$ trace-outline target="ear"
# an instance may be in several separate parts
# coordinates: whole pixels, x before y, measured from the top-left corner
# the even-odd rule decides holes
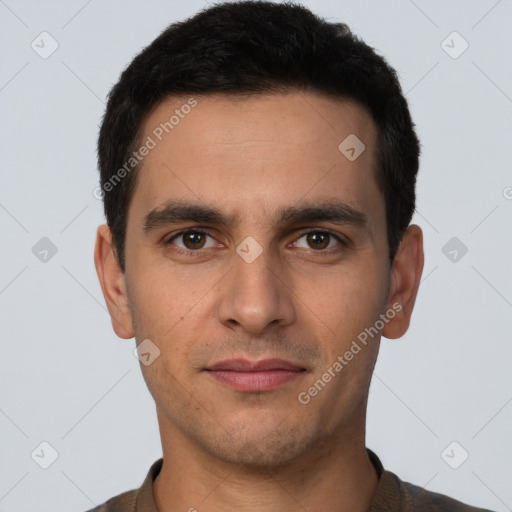
[[[407,229],[400,244],[393,262],[388,303],[387,308],[395,310],[396,314],[385,326],[382,331],[382,335],[387,338],[394,339],[403,336],[408,329],[419,286],[424,264],[423,237],[421,228],[416,225],[410,225]]]
[[[112,325],[115,332],[120,338],[127,339],[134,337],[134,331],[133,326],[124,276],[119,266],[112,240],[112,235],[108,226],[104,224],[98,227],[94,255],[94,261],[97,273],[108,310],[111,317]]]

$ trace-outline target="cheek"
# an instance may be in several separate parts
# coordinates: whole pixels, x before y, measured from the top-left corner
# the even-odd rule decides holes
[[[147,373],[148,380],[163,382],[176,378],[178,382],[184,379],[189,367],[187,357],[193,352],[198,339],[204,338],[205,320],[211,317],[206,309],[211,307],[211,298],[215,293],[215,276],[204,277],[171,273],[168,268],[159,268],[155,265],[151,271],[140,272],[137,276],[137,281],[130,286],[130,300],[136,321],[134,322],[135,336],[139,343],[148,338],[157,346],[160,351],[157,364],[154,369],[150,366],[141,368]]]
[[[357,263],[341,267],[333,268],[331,273],[323,271],[316,276],[302,278],[296,292],[297,296],[304,305],[301,309],[311,323],[316,324],[320,338],[327,337],[330,341],[325,349],[337,351],[341,350],[364,329],[375,322],[381,312],[386,296],[386,281],[376,259],[362,257]]]
[[[147,331],[159,338],[165,338],[182,323],[188,323],[190,317],[194,317],[201,308],[201,299],[208,288],[208,280],[197,276],[188,276],[173,269],[170,264],[164,265],[151,264],[149,260],[137,269],[135,282],[131,284],[130,289],[132,293],[130,299],[138,314],[142,336]]]

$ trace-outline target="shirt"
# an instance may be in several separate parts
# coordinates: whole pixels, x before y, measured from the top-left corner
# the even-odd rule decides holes
[[[465,504],[444,495],[428,491],[420,487],[401,480],[393,473],[384,469],[382,463],[375,453],[367,448],[367,453],[377,472],[379,478],[379,482],[368,512],[488,512],[493,512],[487,509],[476,508]],[[158,512],[153,495],[153,482],[159,473],[164,460],[161,458],[153,463],[142,485],[139,489],[130,490],[110,499],[103,504],[86,512]]]

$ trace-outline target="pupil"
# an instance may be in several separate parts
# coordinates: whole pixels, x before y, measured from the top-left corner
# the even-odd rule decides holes
[[[313,248],[316,248],[321,249],[325,248],[328,244],[328,235],[320,233],[310,233],[312,234],[308,234],[308,242],[310,245],[314,245],[321,244],[320,248],[319,246]]]
[[[192,247],[189,248],[198,248],[203,245],[202,244],[201,242],[202,234],[198,233],[189,233],[186,238],[186,240]]]

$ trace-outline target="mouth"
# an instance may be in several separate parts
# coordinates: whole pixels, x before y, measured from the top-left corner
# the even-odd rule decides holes
[[[244,359],[234,359],[221,361],[205,369],[212,378],[224,385],[237,391],[246,392],[261,392],[274,390],[304,375],[306,369],[288,361],[276,358],[257,361],[252,361]]]

